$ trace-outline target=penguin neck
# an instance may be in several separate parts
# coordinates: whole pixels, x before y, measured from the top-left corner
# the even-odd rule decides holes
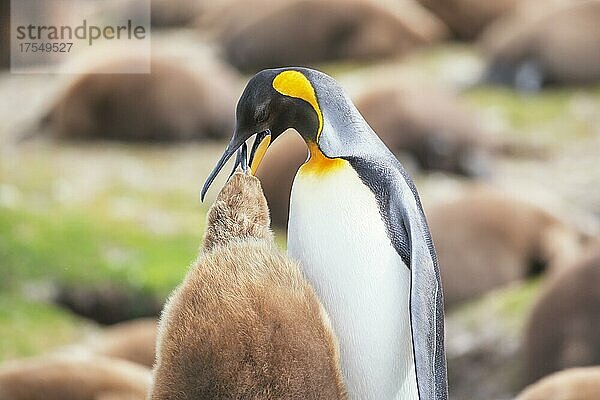
[[[337,171],[341,168],[350,164],[348,160],[355,158],[374,160],[385,158],[395,158],[364,119],[342,87],[330,77],[317,71],[302,69],[303,73],[309,78],[316,95],[316,102],[315,109],[319,117],[319,130],[315,136],[311,131],[309,135],[301,134],[308,146],[310,153],[309,159],[299,170],[298,175],[322,176]]]
[[[332,173],[344,167],[347,163],[347,161],[341,158],[329,158],[321,151],[315,142],[309,142],[307,143],[309,150],[309,157],[306,163],[301,166],[298,173],[304,175],[320,176]]]
[[[328,98],[322,102],[322,109],[324,121],[323,127],[318,137],[319,146],[315,148],[325,157],[330,159],[341,158],[348,160],[352,158],[370,159],[379,158],[384,154],[389,151],[377,135],[365,120],[347,96],[342,93],[337,96],[337,101],[333,102]]]

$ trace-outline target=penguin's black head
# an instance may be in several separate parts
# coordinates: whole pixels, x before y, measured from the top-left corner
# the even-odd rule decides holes
[[[314,108],[306,101],[301,98],[293,96],[292,91],[298,90],[300,85],[309,83],[303,74],[291,69],[262,70],[250,80],[241,96],[236,109],[236,130],[234,134],[234,138],[238,137],[245,140],[258,132],[270,131],[273,140],[282,133],[289,128],[294,128],[308,141],[316,139],[316,135],[319,127],[319,118]],[[297,82],[303,79],[307,82]]]
[[[293,128],[304,138],[307,143],[316,143],[323,124],[323,118],[317,102],[314,89],[305,74],[293,68],[263,70],[250,79],[238,102],[236,112],[236,127],[233,136],[224,153],[207,180],[202,190],[201,197],[203,199],[209,187],[228,160],[239,150],[244,152],[243,156],[239,154],[237,164],[245,164],[245,144],[247,140],[256,135],[253,147],[250,153],[250,169],[255,172],[271,142],[289,128]]]

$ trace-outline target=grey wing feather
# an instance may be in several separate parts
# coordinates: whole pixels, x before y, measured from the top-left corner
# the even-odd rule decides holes
[[[402,176],[399,189],[393,192],[400,197],[390,202],[389,214],[396,214],[395,220],[404,226],[406,232],[410,250],[409,265],[411,272],[411,287],[410,300],[412,336],[419,396],[421,400],[447,400],[447,373],[444,343],[444,318],[443,295],[438,264],[432,240],[417,192],[412,181],[402,169],[398,171]],[[397,252],[403,250],[396,248]]]
[[[444,343],[444,319],[443,296],[437,262],[431,241],[429,231],[424,219],[419,220],[405,210],[405,223],[409,236],[411,251],[410,261],[411,275],[411,296],[410,301],[412,334],[419,392],[421,399],[447,399],[447,379]]]

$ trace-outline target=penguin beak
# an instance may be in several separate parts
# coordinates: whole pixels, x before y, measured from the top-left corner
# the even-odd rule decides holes
[[[237,153],[235,162],[231,176],[239,166],[245,172],[249,171],[254,174],[258,168],[271,141],[271,135],[269,129],[257,134],[256,138],[252,147],[249,162],[248,158],[246,142],[253,134],[240,134],[236,131],[221,157],[205,182],[201,192],[201,201],[204,201],[205,196],[209,188],[225,165],[234,154]]]

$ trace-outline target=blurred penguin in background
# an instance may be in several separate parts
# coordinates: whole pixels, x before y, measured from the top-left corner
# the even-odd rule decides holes
[[[600,366],[595,367],[579,368],[569,369],[552,374],[527,387],[524,391],[517,396],[515,400],[596,400],[600,391]]]
[[[274,10],[265,13],[259,18],[255,19],[221,38],[226,60],[242,71],[257,71],[263,68],[288,65],[312,65],[319,63],[334,61],[365,61],[402,56],[424,44],[428,41],[415,32],[396,15],[370,1],[352,0],[300,0],[296,1],[284,1],[284,5],[276,6]]]
[[[112,60],[105,66],[99,65],[75,80],[55,102],[42,123],[55,138],[72,140],[105,139],[128,141],[172,141],[198,139],[216,139],[226,137],[233,128],[233,111],[236,97],[230,77],[217,66],[208,66],[199,74],[168,60],[153,59],[150,74],[109,74],[95,73],[116,63],[124,63],[129,66],[142,60],[125,58]]]
[[[488,83],[511,86],[524,91],[536,91],[547,85],[577,85],[592,84],[600,81],[600,31],[598,27],[600,19],[600,0],[585,0],[584,1],[526,2],[507,17],[500,20],[483,34],[481,44],[489,59],[483,80]]]
[[[553,372],[573,367],[599,365],[600,360],[600,247],[596,242],[589,252],[551,278],[532,311],[527,324],[523,346],[526,383],[531,383]]]
[[[517,282],[550,270],[560,270],[565,262],[577,257],[582,251],[588,239],[587,235],[581,232],[544,210],[526,202],[518,200],[501,192],[480,186],[468,188],[459,198],[433,205],[426,210],[439,259],[445,294],[446,306],[451,307],[512,282]]]
[[[153,28],[170,28],[183,27],[188,25],[204,11],[210,3],[213,3],[218,0],[206,1],[208,0],[151,0],[151,24]]]
[[[122,359],[151,368],[153,366],[155,357],[155,347],[157,332],[157,320],[154,318],[140,318],[116,324],[103,329],[82,342],[79,347],[93,353],[108,357]]]
[[[469,40],[475,39],[484,28],[496,19],[513,8],[520,0],[495,0],[491,1],[487,0],[419,0],[420,3],[430,10],[446,23],[452,32],[458,39]]]
[[[150,369],[137,364],[117,359],[98,356],[84,357],[48,356],[7,362],[0,366],[0,400],[145,400],[151,380],[151,373]]]

